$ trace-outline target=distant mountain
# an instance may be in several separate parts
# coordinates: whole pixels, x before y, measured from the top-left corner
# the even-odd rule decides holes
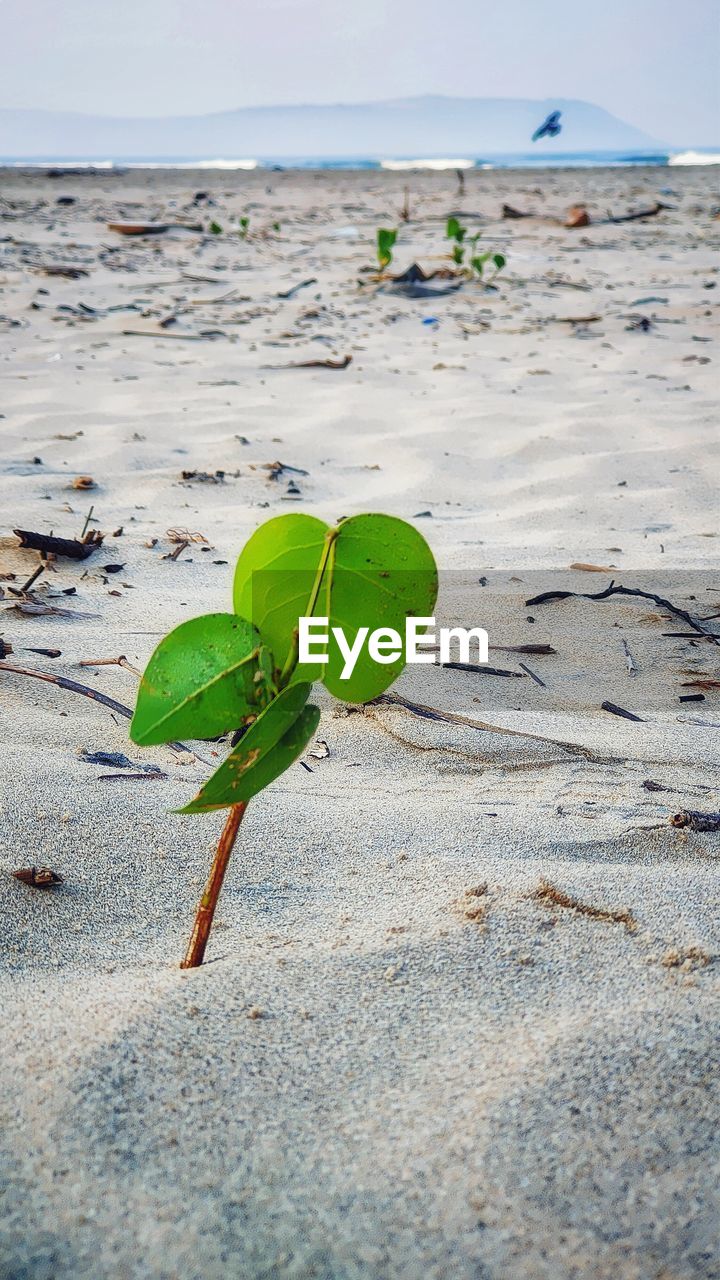
[[[113,158],[165,158],[370,157],[480,157],[503,153],[561,154],[570,152],[662,150],[662,144],[598,106],[580,100],[470,99],[435,96],[418,97],[362,104],[251,107],[203,116],[155,118],[120,118],[28,110],[0,110],[0,156],[7,158],[70,159]],[[534,130],[550,110],[562,110],[563,130],[559,137],[533,145],[530,140]]]

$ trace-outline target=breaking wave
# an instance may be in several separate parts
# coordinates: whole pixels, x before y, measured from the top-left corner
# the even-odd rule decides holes
[[[379,165],[382,169],[394,171],[419,170],[425,169],[430,170],[455,170],[470,169],[475,167],[475,160],[464,158],[418,158],[416,159],[382,160]]]
[[[720,152],[703,152],[691,150],[674,154],[668,157],[668,165],[673,166],[706,165],[716,165],[720,164]]]

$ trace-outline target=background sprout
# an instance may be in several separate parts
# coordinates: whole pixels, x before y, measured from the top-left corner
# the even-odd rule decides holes
[[[450,217],[447,222],[446,229],[446,237],[455,242],[452,251],[452,256],[453,260],[457,266],[461,266],[464,259],[465,249],[463,242],[467,233],[467,229],[461,225],[458,219],[454,217]]]
[[[376,251],[380,270],[383,271],[389,266],[393,258],[392,250],[395,244],[398,234],[397,229],[378,228],[377,233],[377,246]]]
[[[480,278],[483,276],[485,264],[491,261],[495,265],[495,270],[489,280],[494,280],[500,270],[502,270],[506,264],[507,258],[501,253],[486,252],[482,254],[472,256],[470,260],[470,265]]]

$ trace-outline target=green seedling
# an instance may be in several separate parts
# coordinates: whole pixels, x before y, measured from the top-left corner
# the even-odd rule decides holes
[[[466,240],[467,230],[456,217],[450,217],[447,222],[446,229],[446,237],[454,242],[452,253],[453,260],[458,267],[462,267],[465,259],[465,251],[468,250],[468,259],[470,270],[482,279],[486,264],[491,261],[495,267],[491,280],[495,278],[498,273],[506,264],[506,256],[500,253],[488,252],[477,254],[477,245],[480,238],[480,232]]]
[[[172,742],[179,736],[201,739],[231,733],[232,748],[224,761],[181,812],[193,815],[229,809],[182,965],[185,969],[202,964],[223,879],[247,803],[297,761],[317,729],[320,712],[309,700],[313,681],[321,681],[332,695],[346,702],[363,703],[380,695],[398,676],[406,663],[403,653],[378,661],[366,648],[346,679],[344,655],[334,637],[327,647],[327,663],[300,661],[300,618],[327,618],[327,631],[341,627],[347,644],[354,645],[363,630],[392,629],[402,634],[408,617],[431,616],[437,593],[437,571],[432,553],[419,532],[398,518],[379,514],[354,515],[331,527],[309,514],[289,514],[269,520],[252,535],[239,556],[234,577],[233,612],[208,614],[181,624],[159,643],[142,677],[130,732],[131,739],[140,746]]]
[[[209,230],[212,235],[220,235],[223,233],[223,229],[221,225],[215,221],[212,221],[210,224]]]
[[[505,255],[498,253],[486,252],[482,254],[472,256],[470,260],[470,265],[479,277],[483,277],[485,265],[490,261],[494,264],[495,270],[489,280],[494,280],[497,275],[504,267],[507,261]]]
[[[467,233],[467,229],[461,225],[458,219],[454,217],[450,217],[447,222],[446,229],[446,238],[455,242],[452,251],[452,256],[453,260],[458,267],[462,266],[464,259],[465,250],[464,241]]]
[[[385,271],[393,259],[393,255],[392,250],[396,242],[398,232],[397,229],[378,228],[377,233],[377,243],[376,250],[380,271]]]
[[[246,239],[249,233],[250,221],[249,216],[243,216],[239,218],[239,231],[238,233],[242,239]]]

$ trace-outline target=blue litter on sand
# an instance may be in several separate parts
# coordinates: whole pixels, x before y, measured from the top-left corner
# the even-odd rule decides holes
[[[439,318],[430,316],[423,318],[422,322],[424,325],[428,325],[439,324]]]

